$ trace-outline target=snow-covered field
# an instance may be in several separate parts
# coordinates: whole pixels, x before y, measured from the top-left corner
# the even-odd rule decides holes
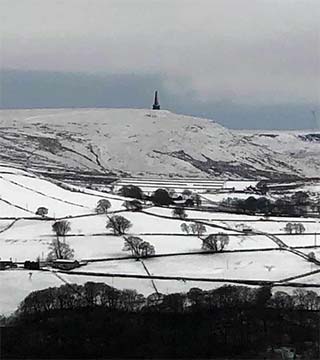
[[[265,280],[276,281],[307,272],[318,267],[299,256],[286,251],[274,250],[260,251],[264,249],[277,248],[277,244],[265,234],[246,234],[239,232],[242,225],[250,226],[255,232],[276,233],[278,238],[289,246],[312,246],[320,244],[320,231],[320,225],[316,218],[269,218],[263,221],[260,216],[254,216],[191,210],[187,210],[187,220],[172,218],[172,209],[166,208],[151,207],[142,212],[127,211],[122,205],[125,198],[114,195],[86,189],[78,189],[74,191],[21,169],[0,165],[0,258],[5,261],[11,258],[15,261],[35,260],[38,256],[43,260],[49,252],[48,246],[56,234],[51,230],[55,218],[62,218],[69,221],[71,229],[65,239],[74,250],[75,258],[89,260],[88,264],[76,270],[83,272],[96,272],[114,274],[113,278],[84,275],[59,274],[67,281],[82,284],[88,281],[102,281],[119,288],[134,288],[146,295],[155,291],[154,284],[160,292],[186,291],[196,286],[206,289],[222,286],[223,282],[199,282],[196,278],[218,279],[223,281],[234,280]],[[148,275],[141,262],[134,259],[120,259],[131,255],[123,250],[124,239],[120,236],[115,236],[106,228],[107,216],[95,214],[95,207],[98,200],[107,197],[111,204],[110,212],[122,210],[120,214],[132,222],[132,227],[128,230],[128,234],[138,236],[154,245],[157,255],[180,253],[191,253],[187,255],[164,256],[145,259],[144,263],[151,275],[187,277],[195,278],[193,281],[163,280],[155,279],[153,285],[150,279],[118,278],[117,273],[133,275]],[[30,279],[28,270],[12,270],[0,271],[0,313],[11,313],[29,292],[51,286],[59,286],[63,282],[50,272],[33,271]],[[229,242],[225,249],[229,252],[213,254],[193,254],[201,251],[202,242],[196,235],[183,233],[181,227],[182,222],[200,221],[207,223],[205,235],[220,232],[229,234]],[[284,226],[288,221],[303,223],[307,234],[295,235],[285,235]],[[42,218],[34,214],[39,206],[46,206],[49,211],[48,218]],[[306,254],[313,250],[320,259],[320,249],[301,249]],[[314,283],[319,283],[319,277],[314,277]],[[102,261],[89,262],[94,259]]]
[[[60,287],[63,283],[60,279],[51,272],[37,271],[32,271],[32,277],[30,278],[28,271],[18,270],[13,270],[11,271],[1,271],[0,276],[0,313],[7,315],[15,311],[20,303],[30,292],[43,289],[50,287]],[[70,283],[76,283],[81,285],[89,281],[104,282],[111,286],[121,289],[135,289],[139,292],[147,295],[155,291],[149,279],[137,279],[115,278],[105,278],[90,276],[71,275],[62,275],[63,278]]]
[[[100,196],[78,192],[74,192],[66,190],[46,180],[36,177],[27,176],[19,174],[8,174],[0,172],[0,201],[0,210],[3,215],[10,216],[28,216],[35,213],[39,207],[46,207],[48,210],[48,216],[57,217],[64,217],[92,213],[99,199],[106,197],[105,193]],[[124,209],[121,206],[123,201],[117,199],[111,198],[108,200],[112,202],[112,211]],[[9,204],[12,205],[12,213],[8,206]]]
[[[310,264],[294,255],[285,251],[271,251],[269,252],[239,253],[222,253],[203,255],[198,255],[182,256],[163,258],[155,258],[149,259],[145,262],[149,270],[152,275],[161,275],[209,278],[236,279],[267,280],[279,280],[305,272],[310,271]]]

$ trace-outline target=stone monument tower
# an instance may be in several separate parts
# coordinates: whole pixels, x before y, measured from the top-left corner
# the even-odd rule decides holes
[[[154,110],[160,110],[160,104],[158,100],[158,91],[155,91],[154,102],[152,108]]]

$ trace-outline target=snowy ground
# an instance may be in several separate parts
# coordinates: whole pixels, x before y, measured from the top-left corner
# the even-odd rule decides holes
[[[99,260],[80,268],[79,272],[96,272],[114,274],[113,278],[65,274],[60,275],[67,281],[81,284],[87,281],[102,281],[119,288],[134,288],[146,295],[156,291],[150,279],[120,278],[115,274],[148,275],[142,263],[133,259],[120,259],[129,256],[130,252],[122,251],[124,241],[122,237],[115,236],[106,228],[107,216],[93,213],[98,199],[108,198],[112,205],[110,211],[123,210],[120,214],[133,222],[128,234],[138,236],[154,245],[157,255],[180,253],[191,253],[186,255],[155,257],[143,261],[151,274],[157,276],[174,276],[195,278],[195,281],[162,280],[155,279],[154,283],[159,291],[164,293],[187,290],[196,286],[206,289],[222,286],[223,282],[199,282],[196,277],[225,280],[263,280],[278,281],[285,278],[302,274],[320,267],[305,260],[301,257],[286,251],[274,250],[260,251],[264,249],[278,248],[277,244],[265,234],[242,234],[238,232],[242,225],[250,226],[255,232],[276,233],[277,237],[289,246],[312,246],[320,244],[320,225],[316,218],[271,218],[262,221],[260,216],[255,216],[188,210],[186,222],[172,217],[172,209],[154,207],[147,209],[145,213],[125,211],[122,204],[125,199],[115,195],[84,189],[80,192],[71,191],[45,179],[23,170],[0,165],[0,258],[6,260],[11,258],[15,261],[35,260],[38,256],[43,259],[47,256],[49,244],[55,236],[51,229],[55,219],[44,219],[34,214],[38,206],[46,206],[49,210],[49,216],[62,217],[70,222],[71,230],[67,235],[66,240],[74,250],[76,259]],[[28,271],[27,270],[0,271],[0,313],[11,313],[29,292],[51,286],[58,286],[63,283],[53,273],[33,271],[30,279]],[[221,232],[229,233],[229,244],[224,248],[230,252],[214,254],[193,254],[201,251],[202,241],[194,235],[185,236],[181,229],[181,223],[200,220],[208,224],[206,234]],[[284,226],[289,222],[303,222],[307,234],[295,235],[285,235]],[[300,250],[307,254],[313,250],[320,259],[320,249],[316,248]],[[320,284],[320,278],[313,275],[313,282],[307,277],[309,284]],[[120,260],[101,261],[116,258]]]
[[[196,255],[147,259],[146,264],[151,274],[156,275],[163,275],[193,277],[233,279],[270,280],[278,280],[297,275],[302,272],[307,272],[310,268],[310,264],[292,254],[282,251],[272,251],[270,252],[240,253],[223,253],[204,255]]]
[[[17,270],[13,270],[11,271],[0,271],[0,313],[3,314],[8,315],[17,309],[20,303],[30,292],[43,289],[50,287],[59,287],[64,283],[51,272],[36,271],[32,271],[32,275],[30,279],[29,271]],[[90,276],[66,275],[62,275],[63,278],[70,283],[76,283],[81,285],[89,281],[101,282],[102,281],[111,286],[121,289],[135,289],[139,292],[147,295],[154,292],[154,288],[153,288],[150,280],[146,279],[105,278]]]

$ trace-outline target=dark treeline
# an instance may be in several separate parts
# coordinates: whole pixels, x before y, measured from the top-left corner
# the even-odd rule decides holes
[[[300,191],[290,196],[280,198],[274,201],[267,199],[269,198],[263,197],[257,198],[250,196],[246,199],[229,198],[221,202],[222,207],[230,208],[239,213],[249,214],[252,215],[258,213],[270,216],[270,215],[277,216],[305,216],[311,213],[320,214],[320,201],[311,199],[307,193]]]
[[[133,185],[124,185],[119,191],[119,195],[126,197],[132,198],[146,202],[150,202],[157,206],[166,206],[178,204],[181,206],[194,207],[192,206],[201,207],[201,199],[198,194],[186,189],[180,194],[176,193],[173,188],[169,191],[160,188],[156,190],[150,195],[145,194],[140,187]]]
[[[51,288],[31,293],[21,304],[15,315],[4,321],[5,325],[2,332],[2,358],[129,358],[195,358],[222,357],[243,358],[263,358],[268,347],[294,346],[298,353],[308,358],[318,358],[319,341],[319,320],[320,298],[314,291],[296,290],[292,295],[282,292],[277,292],[272,295],[269,287],[263,287],[255,289],[241,286],[225,286],[209,291],[193,288],[187,293],[179,293],[164,295],[155,293],[146,297],[133,290],[118,290],[102,283],[89,282],[84,285],[64,285],[59,288]]]

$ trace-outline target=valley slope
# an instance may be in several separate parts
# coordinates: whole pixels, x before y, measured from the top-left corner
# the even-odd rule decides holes
[[[0,110],[0,161],[9,164],[21,165],[42,172],[50,171],[51,173],[73,171],[79,173],[119,175],[189,176],[198,177],[245,178],[253,179],[270,178],[315,177],[320,175],[320,142],[318,133],[292,132],[251,132],[229,130],[211,120],[175,114],[165,110],[157,111],[142,109],[32,109],[28,110]]]

